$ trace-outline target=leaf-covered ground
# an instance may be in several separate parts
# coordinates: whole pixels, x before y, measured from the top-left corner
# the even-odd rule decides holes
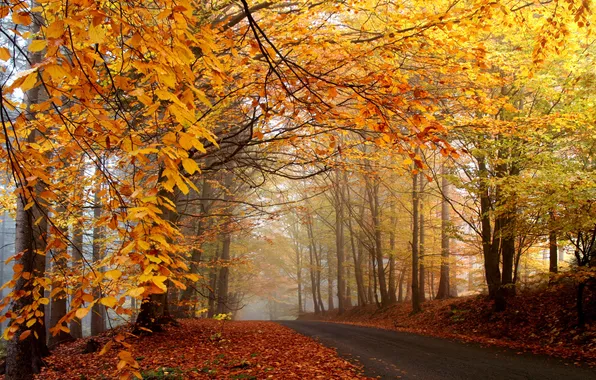
[[[180,320],[180,326],[169,326],[166,331],[149,336],[126,339],[133,346],[128,349],[140,365],[140,371],[145,379],[367,379],[360,375],[359,368],[338,357],[334,350],[324,347],[313,340],[298,334],[287,328],[271,322],[227,321],[222,332],[220,321],[208,320]],[[46,380],[63,379],[115,379],[118,347],[114,346],[109,352],[101,356],[97,353],[83,354],[86,339],[57,347],[51,357],[47,358],[48,366],[37,378]],[[108,332],[98,339],[102,344],[107,342],[112,333]]]
[[[590,321],[583,330],[577,327],[577,320],[575,290],[572,286],[561,286],[538,291],[524,293],[509,300],[506,312],[498,313],[492,312],[492,303],[484,296],[465,297],[446,300],[435,300],[424,303],[423,312],[412,315],[410,302],[392,306],[381,310],[372,305],[364,308],[354,308],[341,315],[333,312],[317,319],[371,326],[478,343],[495,345],[559,357],[594,366],[596,362],[596,293],[585,294],[585,308]],[[316,318],[308,314],[305,319]]]

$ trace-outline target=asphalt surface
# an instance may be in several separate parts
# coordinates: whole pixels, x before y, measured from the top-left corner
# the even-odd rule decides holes
[[[289,327],[302,334],[316,339],[326,346],[336,348],[340,356],[363,364],[365,375],[382,379],[402,379],[447,380],[451,379],[474,380],[496,379],[583,380],[596,379],[596,369],[575,366],[553,358],[529,354],[518,354],[514,351],[491,347],[482,347],[477,344],[465,343],[413,334],[366,327],[315,321],[279,321],[283,325]]]

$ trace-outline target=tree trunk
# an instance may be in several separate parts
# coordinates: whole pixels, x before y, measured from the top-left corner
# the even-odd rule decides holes
[[[450,281],[450,264],[449,260],[450,252],[450,238],[448,229],[450,228],[450,223],[449,204],[447,200],[449,197],[449,184],[446,176],[447,174],[447,169],[445,164],[443,164],[442,169],[441,191],[442,195],[441,210],[441,262],[439,286],[437,294],[437,299],[445,299],[451,296]]]
[[[503,290],[506,295],[515,295],[516,289],[513,280],[513,272],[515,252],[515,244],[514,227],[515,219],[511,216],[506,216],[501,224],[501,233],[504,235],[501,240],[501,249],[503,270],[502,271],[502,281],[501,281]]]
[[[329,251],[327,251],[328,276],[328,310],[330,311],[334,309],[334,305],[333,278],[332,269],[331,265],[330,258],[331,255]]]
[[[1,218],[0,225],[0,263],[4,263],[6,259],[5,250],[5,242],[6,226],[7,222],[6,213],[2,212],[0,215],[0,220]],[[4,270],[6,265],[0,265],[0,287],[1,287],[5,284],[4,275]],[[4,288],[0,288],[0,296],[0,300],[4,299]],[[3,332],[4,322],[0,322],[0,334],[4,333]]]
[[[91,314],[91,335],[94,336],[102,333],[105,329],[105,321],[106,311],[105,306],[95,303],[92,307]],[[93,228],[93,233],[92,258],[95,263],[102,259],[101,244],[100,240],[102,239],[102,231],[101,227],[95,226]],[[101,218],[101,212],[99,192],[102,188],[99,185],[95,192],[94,199],[94,220],[97,221]],[[93,290],[93,295],[96,300],[103,296],[100,287],[95,287]]]
[[[314,237],[313,226],[314,220],[310,215],[307,225],[307,234],[309,241],[309,256],[311,264],[311,268],[310,268],[313,299],[315,314],[323,313],[324,315],[325,310],[321,294],[321,265],[320,250],[318,253]]]
[[[501,274],[499,266],[499,248],[497,243],[493,243],[492,239],[491,222],[490,217],[491,205],[488,184],[488,171],[486,165],[486,161],[484,155],[477,158],[480,180],[480,187],[479,191],[480,195],[481,217],[481,232],[485,274],[488,287],[489,297],[495,301],[495,311],[501,311],[505,309],[506,303],[501,286]],[[495,231],[499,227],[495,221]]]
[[[309,254],[310,270],[311,286],[313,301],[314,311],[315,315],[319,315],[321,312],[319,305],[317,291],[318,290],[317,283],[316,273],[315,273],[318,269],[314,258],[314,254],[313,250],[315,248],[311,238],[311,226],[307,226],[309,239]]]
[[[515,252],[516,228],[517,196],[513,193],[505,196],[500,184],[497,186],[495,203],[503,208],[498,236],[501,240],[502,272],[501,286],[505,295],[515,295],[516,289],[513,279]],[[518,176],[520,172],[519,166],[516,160],[517,154],[514,148],[507,158],[508,150],[500,149],[499,152],[500,159],[503,161],[509,158],[509,166],[506,162],[496,166],[497,178],[510,178]]]
[[[367,286],[368,300],[371,304],[373,301],[373,292],[376,292],[376,289],[373,289],[373,281],[375,276],[374,273],[374,268],[372,264],[372,257],[371,255],[369,260],[367,257]]]
[[[395,240],[396,216],[395,202],[392,201],[390,207],[391,211],[390,224],[390,228],[389,242],[390,246],[389,259],[389,303],[393,304],[397,302],[397,290],[396,273]]]
[[[196,287],[192,284],[188,283],[189,286],[183,291],[180,300],[180,316],[195,317],[194,312],[197,301]],[[201,217],[206,217],[208,215],[210,207],[210,202],[207,198],[212,197],[212,189],[208,178],[204,176],[201,188],[200,213]],[[198,274],[199,273],[202,251],[201,247],[193,249],[191,253],[190,268],[190,273]],[[208,227],[206,225],[205,218],[199,218],[196,229],[196,236],[199,237],[203,234]]]
[[[144,299],[141,305],[140,311],[137,317],[135,324],[134,334],[138,334],[146,332],[150,332],[150,333],[163,331],[163,325],[171,320],[168,307],[168,293],[166,289],[166,292],[159,294],[152,294]]]
[[[377,284],[378,272],[376,268],[376,261],[375,259],[376,255],[374,249],[370,253],[371,260],[372,270],[373,288],[372,289],[374,297],[375,302],[378,308],[382,307],[382,305],[380,301],[379,300],[378,293],[379,295]]]
[[[586,286],[586,282],[585,281],[581,281],[578,285],[577,289],[576,308],[578,319],[578,327],[582,329],[585,325],[585,315],[583,302],[584,298],[584,290]]]
[[[53,327],[57,326],[59,322],[67,313],[67,296],[64,290],[65,282],[56,280],[56,283],[52,283],[52,292],[54,295],[51,301],[50,312],[50,318],[49,327]],[[66,249],[62,249],[53,253],[53,272],[59,276],[65,277],[65,272],[68,268],[67,254]],[[57,335],[50,334],[48,338],[48,343],[50,347],[57,345],[63,342],[72,340],[73,338],[70,334],[60,330]],[[60,207],[57,207],[57,213],[64,212],[64,208]],[[66,230],[61,233],[67,234]]]
[[[215,264],[219,258],[219,242],[216,243],[216,248],[212,266],[210,270],[209,279],[209,290],[208,311],[207,315],[209,319],[215,315],[216,311],[216,304],[217,294],[216,290],[217,282],[217,271],[215,267]]]
[[[429,293],[430,299],[435,299],[436,295],[434,286],[435,280],[434,266],[432,262],[431,263],[429,271],[430,274],[428,284],[429,282]]]
[[[397,302],[400,303],[404,302],[403,285],[404,283],[406,268],[402,269],[399,276],[398,293]]]
[[[33,304],[32,291],[40,292],[33,283],[35,278],[42,277],[45,270],[45,256],[41,253],[45,252],[45,234],[47,230],[47,222],[44,217],[36,226],[35,221],[42,216],[42,212],[35,206],[26,211],[25,206],[31,199],[28,195],[20,194],[17,200],[15,251],[24,253],[16,263],[22,265],[22,273],[31,273],[30,280],[25,280],[21,275],[16,282],[14,292],[27,292],[28,294],[16,299],[12,304],[11,311],[18,315],[27,315],[27,319],[33,316],[36,310],[24,311],[25,308]],[[48,353],[45,341],[45,328],[38,319],[32,330],[39,333],[43,330],[43,335],[36,339],[33,333],[23,340],[19,339],[22,333],[30,329],[23,323],[17,325],[13,319],[11,325],[19,326],[14,335],[7,345],[6,372],[6,379],[14,380],[23,379],[32,379],[34,373],[39,373],[43,364],[42,357]],[[43,305],[39,304],[37,310],[44,313]],[[40,192],[40,186],[36,186],[34,191]]]
[[[345,258],[344,249],[344,231],[343,227],[344,223],[344,211],[342,199],[343,197],[341,191],[340,174],[338,170],[335,171],[334,190],[335,195],[334,199],[335,217],[335,235],[337,264],[337,285],[338,307],[338,313],[341,314],[345,311],[345,290],[346,286],[345,282],[344,263]]]
[[[418,174],[414,174],[412,182],[412,212],[413,216],[412,243],[412,261],[411,282],[411,286],[412,294],[411,292],[413,313],[421,312],[420,292],[418,283],[419,279],[419,275],[418,271],[419,267],[419,244],[418,240],[419,236],[419,197],[417,189],[418,185]]]
[[[15,239],[15,253],[23,253],[16,263],[21,265],[22,273],[30,273],[29,280],[20,275],[12,291],[16,294],[21,293],[25,294],[14,299],[11,305],[11,312],[15,315],[23,316],[27,320],[35,317],[35,312],[40,312],[43,316],[30,328],[26,327],[25,323],[16,323],[15,319],[11,320],[11,325],[17,327],[12,338],[8,342],[6,348],[6,380],[32,379],[34,373],[39,373],[43,364],[42,357],[49,353],[46,344],[46,329],[42,322],[45,313],[43,304],[34,301],[34,294],[40,296],[44,295],[44,289],[35,284],[35,280],[44,276],[45,270],[46,237],[48,226],[44,206],[36,195],[45,190],[40,178],[31,188],[24,182],[28,176],[24,168],[17,169],[19,178],[14,178],[18,184]],[[26,92],[27,117],[30,121],[36,117],[31,111],[31,106],[43,100],[42,86],[38,86]],[[36,12],[32,16],[33,22],[29,30],[34,37],[39,32],[43,18],[40,13]],[[29,61],[31,65],[39,64],[43,58],[43,52],[37,52],[29,54]],[[42,134],[37,130],[33,130],[26,139],[30,143],[39,143],[38,139]],[[27,338],[20,340],[21,335],[28,330],[34,330]],[[35,1],[31,1],[31,9],[36,9],[39,4]],[[36,201],[33,207],[26,209],[28,202]]]
[[[420,261],[419,270],[419,296],[420,302],[425,302],[426,300],[426,272],[424,262],[422,258],[422,254],[419,256],[421,257]],[[423,249],[420,249],[420,253],[423,253]]]
[[[83,235],[82,220],[77,220],[73,232],[72,243],[73,241],[72,254],[72,266],[75,268],[82,267],[83,263]],[[78,318],[74,317],[71,321],[69,327],[71,335],[76,339],[83,338],[82,321]],[[76,305],[71,305],[71,307],[76,307]]]
[[[420,264],[419,267],[419,294],[420,302],[426,302],[426,282],[425,257],[425,229],[424,206],[424,200],[423,193],[425,184],[423,175],[419,175],[420,184],[419,193],[419,210],[420,223],[419,227],[420,237],[419,244],[420,242],[419,255]]]
[[[296,266],[297,264],[296,273],[297,278],[298,296],[298,313],[301,314],[303,313],[302,305],[302,301],[303,297],[302,294],[302,266],[301,253],[300,249],[296,246]]]
[[[364,284],[364,280],[362,264],[362,257],[359,250],[361,247],[360,241],[357,249],[356,245],[356,241],[354,233],[354,229],[352,223],[353,214],[352,211],[352,203],[350,193],[350,187],[348,183],[347,173],[344,170],[344,185],[346,189],[346,204],[348,208],[348,219],[347,217],[348,230],[350,233],[350,245],[352,249],[352,258],[354,261],[354,276],[356,280],[356,290],[358,298],[358,306],[362,306],[366,305],[366,290]],[[364,211],[363,207],[362,211]]]
[[[217,313],[221,314],[229,312],[228,296],[229,282],[229,267],[227,264],[231,257],[230,253],[231,241],[231,234],[229,231],[225,231],[223,235],[223,242],[221,256],[221,262],[223,263],[223,267],[219,269],[217,296]]]
[[[378,283],[381,299],[380,306],[385,308],[389,303],[389,297],[385,274],[383,258],[383,251],[381,221],[381,215],[379,193],[379,181],[376,177],[373,184],[369,184],[369,200],[374,230],[374,238],[375,242],[374,256],[376,260],[376,268]]]
[[[357,290],[357,298],[358,306],[363,306],[367,304],[366,296],[366,292],[363,273],[362,263],[361,244],[357,247],[355,243],[354,234],[352,227],[351,218],[349,220],[350,239],[351,239],[352,254],[354,263],[354,273],[356,282]]]
[[[152,294],[144,298],[140,306],[139,313],[135,322],[135,327],[132,333],[137,334],[149,332],[157,332],[163,330],[163,325],[174,321],[169,309],[168,300],[168,293],[169,281],[165,281],[166,289],[164,293]],[[172,223],[176,223],[176,213],[164,206],[160,207],[164,220]],[[169,199],[171,203],[176,204],[174,194],[163,190],[158,193],[159,196]]]
[[[412,300],[411,293],[412,295],[412,274],[410,269],[406,273],[405,290],[405,294],[404,301],[407,302]]]
[[[345,306],[346,308],[350,308],[352,307],[351,286],[350,287],[351,280],[350,282],[351,274],[351,268],[347,266],[346,271],[346,279],[345,284],[346,282],[345,302]]]
[[[457,275],[457,262],[458,261],[454,260],[450,262],[449,273],[450,271],[450,278],[449,293],[450,297],[454,298],[458,297]]]
[[[325,314],[325,309],[323,300],[322,295],[321,287],[322,279],[322,261],[320,248],[317,252],[316,247],[313,242],[313,252],[315,257],[316,269],[316,276],[317,296],[320,310],[322,314]]]
[[[357,289],[358,306],[363,306],[367,304],[362,264],[362,245],[359,240],[357,247],[355,240],[355,235],[352,222],[353,216],[350,189],[347,178],[347,172],[344,171],[344,184],[346,192],[346,203],[348,211],[347,225],[350,235],[350,239],[353,262],[354,262],[354,272]],[[364,207],[361,208],[361,215],[364,212]],[[360,220],[364,219],[362,215]]]
[[[549,233],[549,272],[555,274],[558,272],[558,256],[557,235],[556,230],[551,226]],[[551,211],[549,214],[551,222],[554,221],[554,212]]]

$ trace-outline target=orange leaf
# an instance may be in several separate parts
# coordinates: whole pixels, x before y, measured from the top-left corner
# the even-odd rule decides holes
[[[7,61],[10,59],[11,55],[10,56],[10,52],[7,48],[3,47],[0,47],[0,60]]]
[[[113,341],[109,341],[109,342],[105,344],[103,348],[100,350],[99,354],[100,356],[103,355],[108,352],[111,348],[113,344]]]
[[[19,336],[19,340],[21,341],[25,339],[31,334],[31,330],[27,330],[25,331]]]

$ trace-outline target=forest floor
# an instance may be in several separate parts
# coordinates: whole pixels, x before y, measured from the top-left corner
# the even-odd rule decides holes
[[[596,365],[596,291],[586,292],[585,307],[588,322],[583,329],[577,328],[577,320],[575,289],[571,286],[557,286],[530,292],[525,292],[509,299],[507,310],[499,313],[493,312],[492,303],[486,296],[472,296],[442,300],[428,301],[423,304],[423,312],[412,314],[411,302],[401,303],[380,310],[374,305],[352,308],[339,316],[335,309],[323,316],[308,314],[301,316],[301,320],[322,320],[368,326],[477,343],[511,348],[515,350],[549,355],[569,360],[579,364]]]
[[[142,337],[129,337],[125,340],[132,345],[127,349],[140,366],[139,371],[145,379],[268,379],[365,379],[360,368],[338,357],[336,351],[325,347],[311,339],[273,322],[226,321],[222,328],[222,321],[208,320],[181,320],[179,326],[168,326],[164,332]],[[83,354],[88,339],[82,339],[58,346],[47,360],[48,366],[35,378],[44,380],[67,379],[117,379],[118,349],[115,344],[110,351],[101,356],[99,352]],[[126,327],[104,333],[95,339],[103,346],[116,334],[126,334]]]

